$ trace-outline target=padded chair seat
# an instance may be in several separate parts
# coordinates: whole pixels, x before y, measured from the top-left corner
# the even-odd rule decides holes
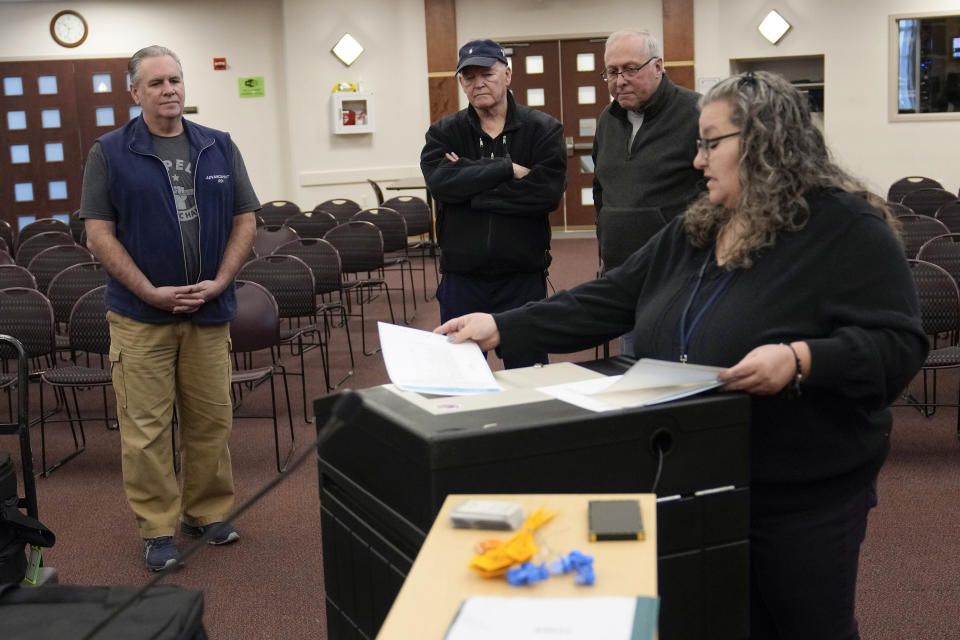
[[[933,367],[955,367],[960,366],[960,346],[952,346],[930,350],[923,366],[926,368]]]
[[[84,386],[106,385],[112,383],[112,375],[110,369],[93,368],[70,365],[49,370],[43,374],[44,381],[51,385]]]

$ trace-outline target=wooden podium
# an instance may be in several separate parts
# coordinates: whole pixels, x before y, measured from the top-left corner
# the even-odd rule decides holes
[[[441,640],[465,597],[477,595],[532,597],[657,596],[656,511],[655,496],[651,494],[537,494],[475,495],[451,494],[446,499],[377,637],[381,640],[397,640],[415,637],[425,640]],[[448,514],[451,508],[469,498],[504,500],[523,504],[526,516],[542,506],[548,511],[558,511],[558,515],[535,532],[535,539],[547,561],[576,549],[593,556],[596,583],[591,586],[576,585],[572,574],[556,576],[529,586],[513,587],[503,578],[483,578],[467,567],[476,542],[486,538],[508,539],[514,532],[452,528]],[[640,501],[645,537],[644,541],[619,541],[589,542],[587,530],[587,507],[589,500],[609,500],[636,499]]]

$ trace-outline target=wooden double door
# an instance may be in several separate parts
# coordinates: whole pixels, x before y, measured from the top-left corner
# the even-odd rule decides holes
[[[512,69],[511,88],[516,102],[547,112],[562,122],[567,152],[567,188],[561,206],[550,215],[551,226],[558,231],[569,231],[595,228],[596,215],[592,195],[593,172],[592,145],[598,117],[611,98],[606,84],[601,77],[603,69],[603,46],[605,39],[577,39],[503,43]]]
[[[0,190],[2,194],[0,216],[17,229],[37,218],[54,217],[64,219],[80,205],[83,167],[86,155],[96,138],[125,123],[139,112],[129,93],[125,58],[25,61],[0,62],[0,105],[3,148],[0,152]]]

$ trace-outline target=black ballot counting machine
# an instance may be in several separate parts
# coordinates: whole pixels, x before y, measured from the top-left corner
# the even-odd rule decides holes
[[[597,413],[554,399],[509,406],[435,416],[383,386],[358,391],[364,403],[355,417],[319,448],[319,485],[327,623],[330,640],[375,638],[447,494],[461,493],[614,493],[655,491],[657,498],[658,584],[660,603],[659,637],[663,640],[716,640],[749,636],[749,396],[714,392],[670,403]],[[580,365],[607,375],[622,373],[633,361],[620,357]],[[322,426],[338,396],[332,395],[315,400],[316,424]]]

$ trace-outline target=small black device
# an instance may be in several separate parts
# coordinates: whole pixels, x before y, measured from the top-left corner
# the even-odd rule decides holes
[[[643,528],[639,500],[590,500],[588,507],[589,535],[591,541],[628,540],[644,540],[645,536]]]

